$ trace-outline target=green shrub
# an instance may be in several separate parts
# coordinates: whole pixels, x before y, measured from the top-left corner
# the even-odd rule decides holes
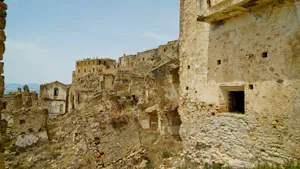
[[[167,158],[171,157],[171,154],[167,151],[163,151],[162,156],[162,158]]]
[[[147,163],[147,169],[153,169],[154,167],[152,165],[152,161],[150,157],[146,157]]]

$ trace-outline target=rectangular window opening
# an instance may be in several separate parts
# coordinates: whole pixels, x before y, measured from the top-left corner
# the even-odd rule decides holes
[[[229,97],[228,104],[229,112],[239,113],[240,114],[244,114],[245,112],[245,96],[244,91],[229,91],[229,95],[228,99]]]

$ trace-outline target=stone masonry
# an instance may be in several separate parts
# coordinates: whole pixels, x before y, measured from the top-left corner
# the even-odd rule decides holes
[[[200,164],[216,162],[228,164],[235,167],[251,167],[260,162],[266,162],[281,164],[290,159],[300,160],[300,130],[299,125],[300,99],[300,47],[299,2],[291,0],[281,1],[249,1],[245,0],[231,1],[221,1],[213,0],[209,1],[181,0],[180,35],[180,83],[181,99],[179,109],[182,122],[180,133],[186,150],[193,161]]]

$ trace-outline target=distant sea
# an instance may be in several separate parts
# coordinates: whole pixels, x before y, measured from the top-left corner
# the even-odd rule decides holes
[[[21,88],[23,92],[23,87],[25,84],[9,83],[7,84],[5,84],[5,89],[4,93],[7,94],[11,93],[9,92],[14,92],[18,90],[18,88]],[[27,84],[29,88],[30,91],[36,91],[38,94],[40,91],[40,84],[32,83],[28,83],[30,84]]]

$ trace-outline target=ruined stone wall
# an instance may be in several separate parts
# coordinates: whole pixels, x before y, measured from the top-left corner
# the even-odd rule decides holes
[[[38,94],[35,92],[23,92],[19,91],[21,92],[13,92],[9,94],[3,96],[5,97],[1,100],[3,101],[5,105],[5,109],[12,110],[17,110],[22,108],[37,107],[38,105]]]
[[[166,58],[173,59],[178,59],[179,55],[178,56],[179,48],[179,41],[177,40],[173,41],[171,41],[166,44],[162,45],[161,44],[158,48],[158,54],[162,59]]]
[[[47,119],[48,115],[47,111],[42,109],[32,108],[28,109],[24,108],[25,109],[17,110],[4,110],[2,116],[2,120],[5,120],[7,123],[7,129],[6,133],[14,143],[16,146],[23,147],[30,146],[38,142],[44,140],[45,142],[48,138],[47,131]]]
[[[6,19],[7,13],[6,14],[7,6],[3,1],[0,1],[0,61],[4,60],[3,59],[3,55],[5,51],[5,46],[4,42],[6,41],[6,36],[4,30],[6,26]],[[5,136],[5,132],[6,126],[2,125],[2,122],[0,121],[0,129],[1,127],[0,136],[0,168],[4,168],[4,159],[2,154],[3,148],[1,145],[3,144]],[[2,75],[4,72],[4,63],[2,62],[0,62],[0,98],[2,98],[4,94],[4,88],[5,84],[4,79],[4,75]],[[5,107],[4,103],[0,102],[0,118],[1,120],[1,112]]]
[[[128,67],[133,66],[131,67],[135,66],[136,55],[126,55],[124,54],[123,56],[118,59],[118,66],[121,67]]]
[[[246,167],[252,166],[259,162],[283,163],[290,158],[300,160],[299,128],[296,124],[300,120],[297,114],[300,107],[299,93],[300,77],[299,50],[299,24],[294,1],[274,2],[263,7],[251,8],[249,12],[221,22],[210,24],[197,21],[197,14],[199,9],[195,1],[189,0],[181,0],[180,58],[181,64],[180,70],[181,94],[182,98],[180,108],[180,114],[183,122],[180,133],[186,150],[190,153],[188,157],[201,164],[215,162],[226,163],[233,166]],[[230,95],[232,91],[244,91],[244,114],[238,114],[230,112]]]
[[[76,69],[73,76],[73,80],[74,82],[74,78],[79,78],[87,75],[88,74],[93,74],[106,73],[106,71],[110,71],[110,69],[115,69],[117,65],[116,66],[116,61],[112,59],[85,59],[76,62]]]
[[[6,38],[4,30],[6,26],[6,20],[7,12],[6,14],[7,6],[4,2],[1,1],[0,4],[0,61],[4,60],[3,59],[3,55],[5,51],[5,46],[4,42],[6,41]],[[4,76],[2,75],[4,72],[4,63],[2,62],[0,62],[0,76],[1,74],[0,81],[0,97],[2,97],[4,93]],[[1,107],[2,109],[2,106]]]
[[[49,113],[49,117],[57,116],[55,115],[60,115],[66,113],[68,109],[67,105],[68,95],[68,91],[70,86],[68,85],[63,84],[57,81],[47,84],[41,85],[40,88],[40,103],[41,107],[47,109]]]

